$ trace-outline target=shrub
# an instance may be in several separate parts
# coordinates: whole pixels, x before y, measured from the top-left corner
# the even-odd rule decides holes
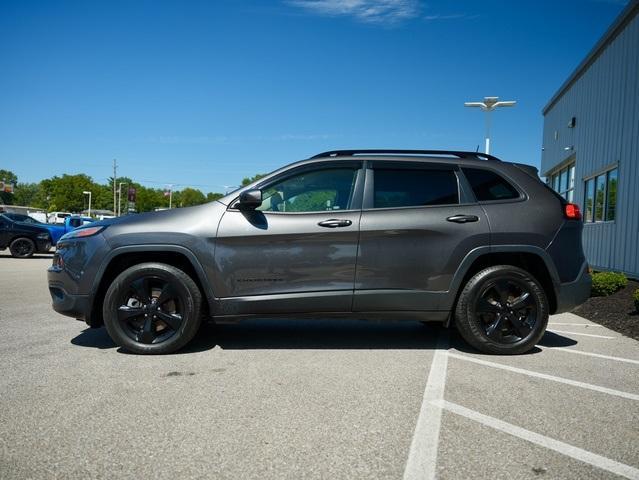
[[[592,275],[592,285],[591,296],[608,296],[627,286],[627,278],[623,273],[609,272],[597,272]]]
[[[633,296],[635,308],[638,313],[639,311],[639,289],[635,289]]]

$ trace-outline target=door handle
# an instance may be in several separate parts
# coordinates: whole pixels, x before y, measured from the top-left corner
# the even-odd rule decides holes
[[[446,218],[447,221],[451,222],[460,223],[476,222],[480,219],[477,216],[473,215],[465,215],[459,214],[461,215],[454,215]]]
[[[349,220],[335,219],[330,219],[318,223],[318,225],[322,227],[331,228],[346,227],[351,225],[353,221]]]

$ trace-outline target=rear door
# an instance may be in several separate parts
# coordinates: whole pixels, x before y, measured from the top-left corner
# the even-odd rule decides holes
[[[365,194],[360,229],[360,239],[355,286],[353,311],[436,311],[450,309],[451,283],[455,272],[466,255],[476,247],[489,245],[489,226],[484,212],[460,181],[460,174],[455,164],[408,161],[367,161]]]
[[[287,172],[260,185],[264,203],[255,211],[240,211],[231,204],[219,224],[215,252],[216,270],[214,291],[220,298],[220,310],[225,314],[319,312],[342,312],[351,311],[364,177],[361,161],[340,161],[306,165]]]

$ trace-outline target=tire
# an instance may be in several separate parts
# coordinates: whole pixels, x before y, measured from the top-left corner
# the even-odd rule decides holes
[[[36,246],[34,242],[30,238],[24,237],[18,237],[11,242],[10,247],[9,246],[11,255],[15,258],[29,258],[34,254],[36,250]]]
[[[119,274],[107,290],[103,305],[103,315],[106,328],[113,341],[127,351],[139,354],[165,354],[175,352],[185,346],[195,335],[200,327],[202,295],[198,287],[190,276],[178,268],[163,263],[142,263],[131,267]]]
[[[549,309],[547,295],[537,280],[528,272],[520,268],[508,265],[500,265],[487,268],[474,275],[465,285],[459,297],[455,310],[455,325],[465,341],[478,350],[485,353],[506,355],[521,354],[530,350],[540,341],[544,334],[548,323]]]

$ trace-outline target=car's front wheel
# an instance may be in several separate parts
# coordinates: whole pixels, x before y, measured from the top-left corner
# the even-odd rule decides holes
[[[487,268],[474,275],[466,284],[459,297],[455,312],[455,324],[462,337],[471,345],[482,352],[494,354],[518,354],[527,352],[539,342],[544,334],[547,326],[549,309],[546,293],[537,280],[525,270],[509,265],[500,265]]]
[[[20,237],[13,240],[10,245],[10,252],[13,257],[18,258],[28,258],[32,256],[35,252],[36,248],[34,241],[29,238],[25,237]]]
[[[170,265],[159,263],[142,263],[129,268],[118,275],[106,292],[103,307],[104,322],[110,336],[119,345],[129,351],[140,354],[163,354],[175,352],[186,345],[198,331],[201,320],[201,308],[202,296],[200,290],[191,277],[181,270]]]

